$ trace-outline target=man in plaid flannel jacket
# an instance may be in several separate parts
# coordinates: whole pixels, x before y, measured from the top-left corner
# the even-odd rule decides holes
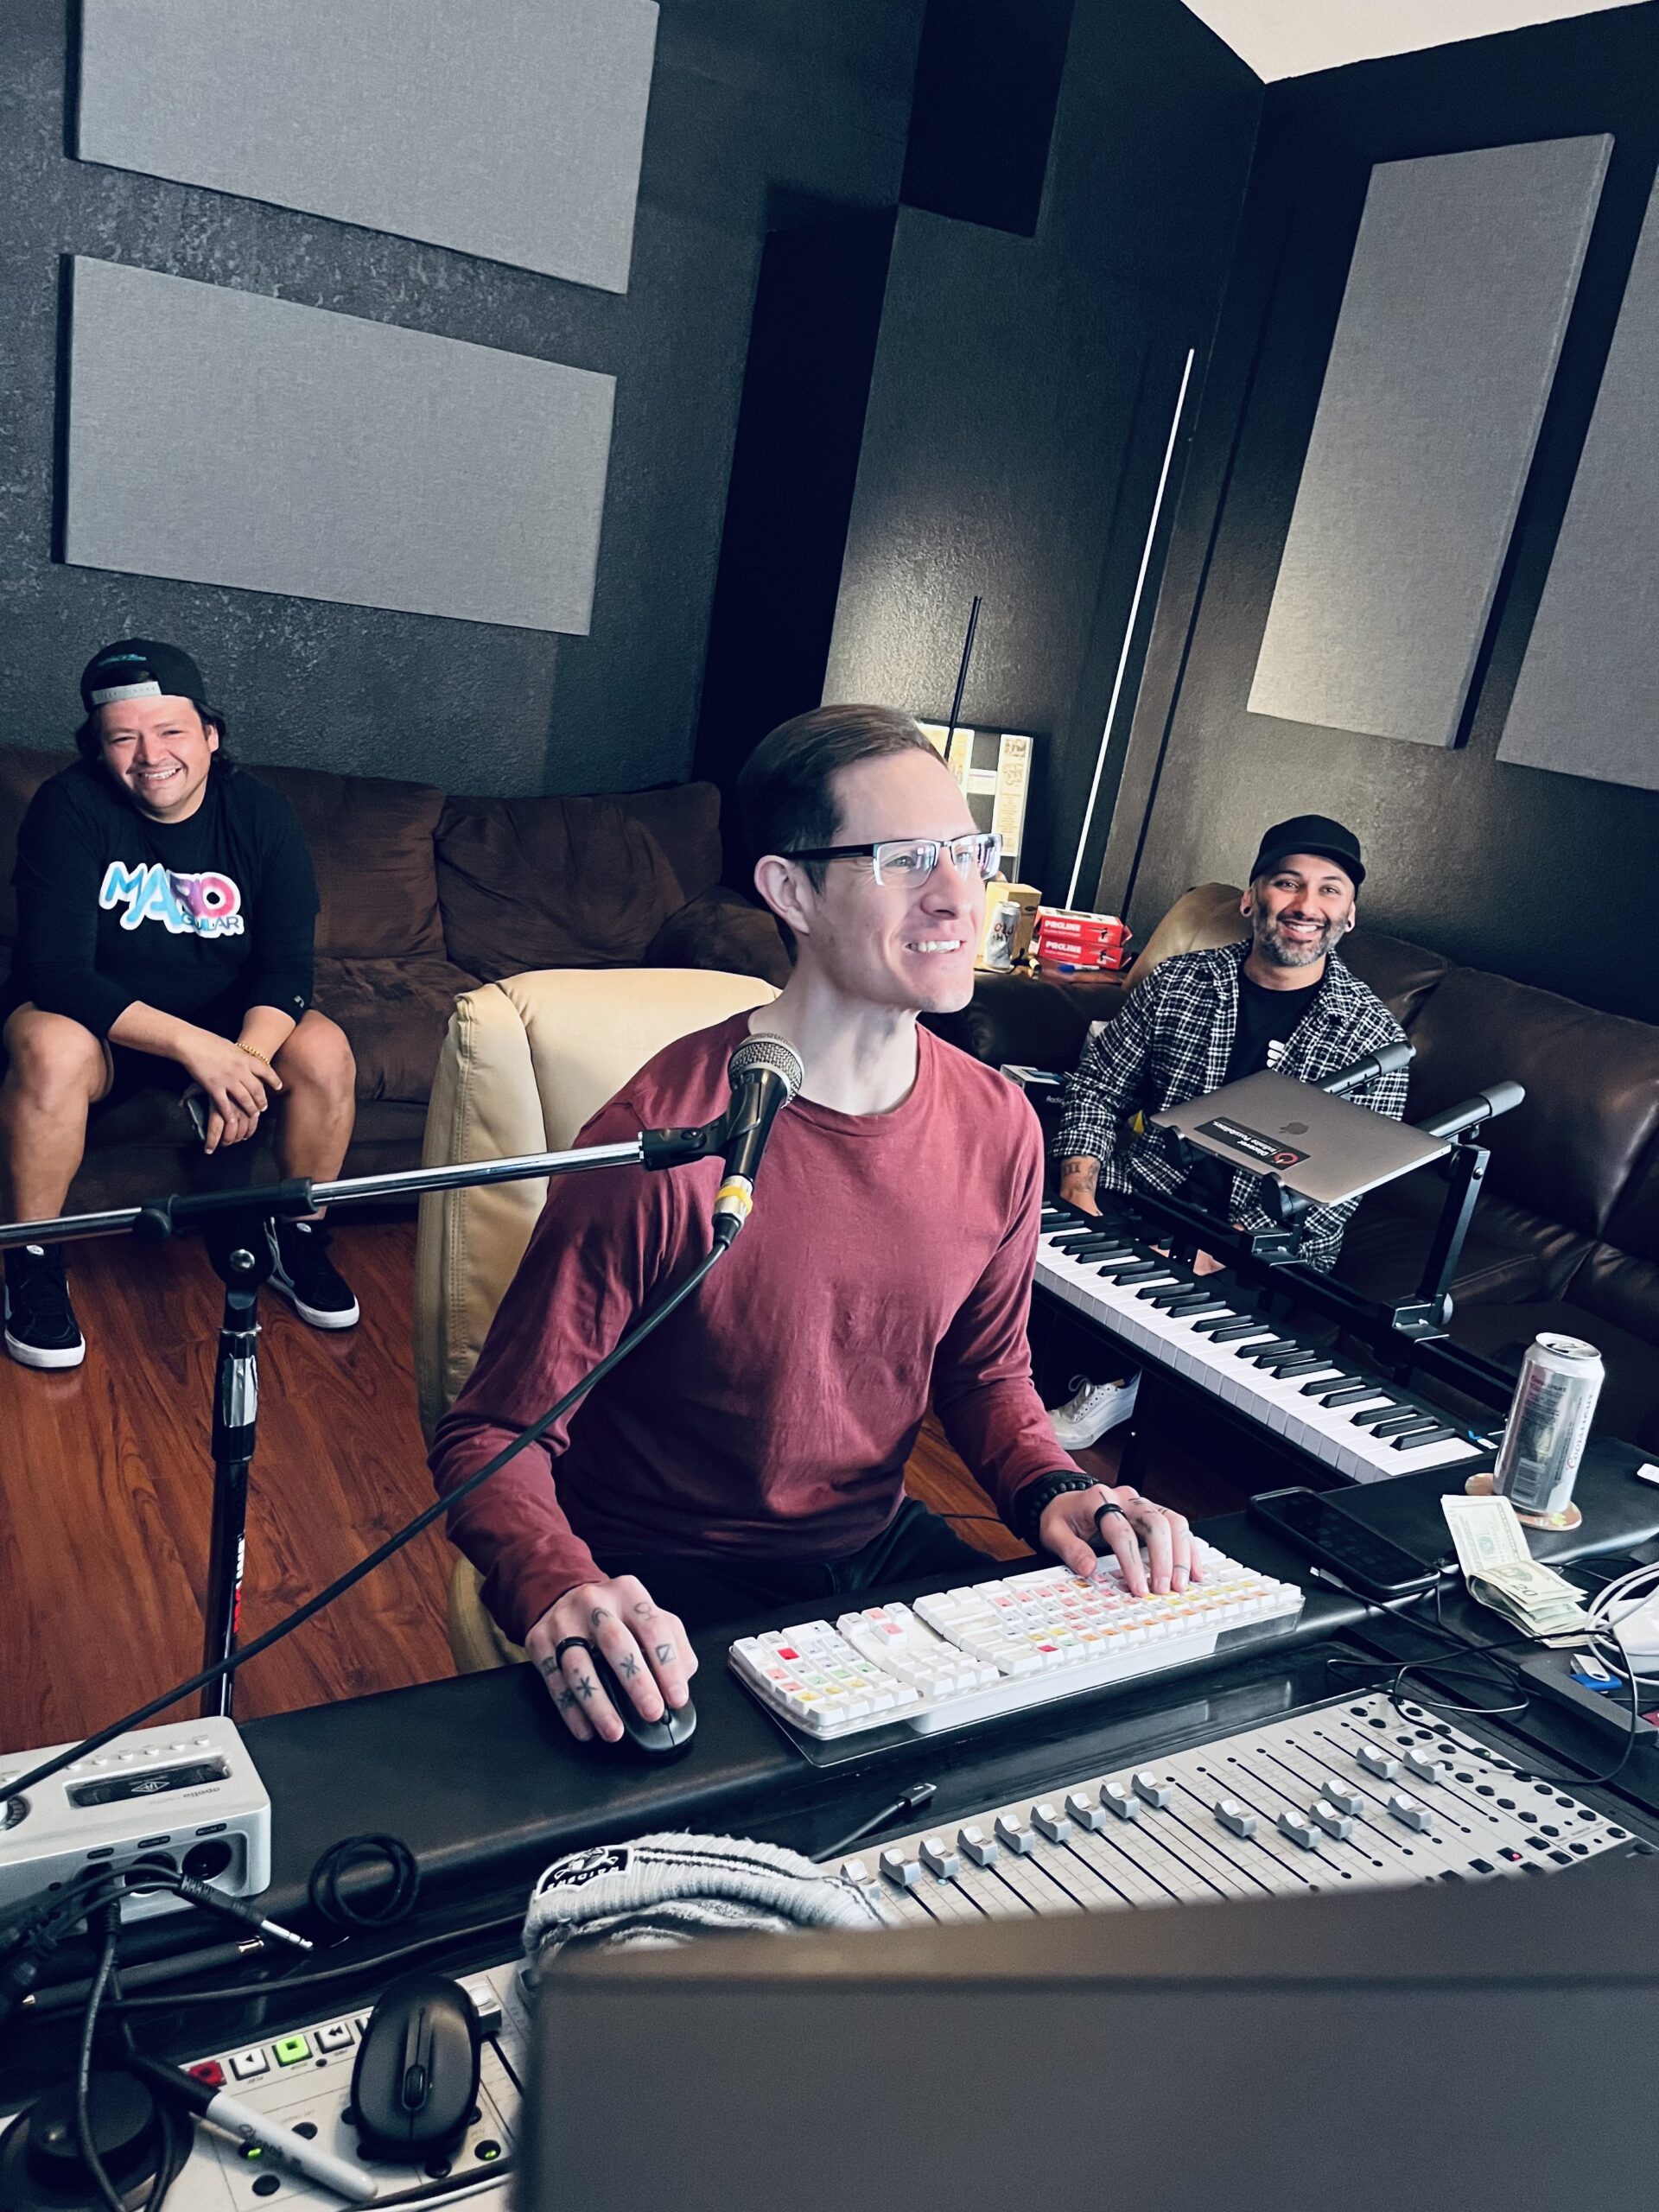
[[[1268,1065],[1290,1077],[1315,1082],[1403,1035],[1387,1007],[1338,960],[1332,947],[1353,926],[1357,892],[1365,874],[1357,839],[1339,823],[1309,815],[1276,826],[1265,836],[1240,908],[1252,926],[1249,942],[1164,960],[1129,995],[1121,1013],[1090,1039],[1071,1084],[1055,1149],[1063,1163],[1061,1194],[1092,1211],[1096,1188],[1174,1193],[1188,1180],[1170,1133],[1128,1126],[1135,1117],[1183,1103]],[[1334,1265],[1356,1200],[1308,1211],[1299,1257],[1322,1270]],[[1403,1117],[1408,1079],[1396,1071],[1347,1095],[1355,1102],[1397,1120]],[[1234,1175],[1225,1204],[1230,1219],[1251,1229],[1275,1225],[1255,1199],[1256,1178],[1242,1172]],[[1241,1037],[1241,1000],[1252,1036]]]

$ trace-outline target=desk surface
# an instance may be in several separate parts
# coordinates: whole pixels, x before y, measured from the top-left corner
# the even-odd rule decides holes
[[[928,1815],[942,1823],[1061,1778],[1117,1767],[1329,1696],[1331,1639],[1361,1635],[1365,1648],[1424,1663],[1437,1649],[1422,1632],[1338,1594],[1311,1590],[1300,1636],[1218,1663],[1165,1673],[951,1734],[882,1748],[827,1770],[813,1764],[735,1681],[724,1662],[731,1630],[705,1640],[694,1689],[700,1725],[689,1753],[671,1763],[572,1742],[531,1668],[509,1668],[250,1722],[244,1733],[273,1801],[273,1880],[261,1902],[276,1917],[307,1925],[306,1879],[320,1854],[346,1835],[385,1831],[402,1837],[417,1854],[425,1880],[421,1923],[440,1928],[513,1917],[542,1868],[569,1850],[671,1827],[750,1834],[825,1854],[918,1781],[934,1783],[938,1794]],[[1641,1548],[1659,1540],[1659,1489],[1633,1479],[1641,1455],[1628,1446],[1602,1445],[1589,1452],[1578,1486],[1586,1525],[1571,1535],[1535,1539],[1538,1555],[1561,1560]],[[1429,1472],[1344,1494],[1344,1504],[1425,1557],[1450,1556],[1440,1497],[1452,1482]],[[1226,1552],[1288,1579],[1305,1580],[1306,1563],[1241,1513],[1203,1523],[1199,1532]],[[1528,1734],[1587,1770],[1609,1757],[1605,1745],[1574,1715],[1549,1713]],[[186,1935],[183,1917],[143,1929],[140,1949],[220,1940],[218,1923]],[[1471,1641],[1490,1637],[1493,1616],[1454,1593],[1446,1618]],[[44,2034],[0,2073],[0,2094],[16,2092],[46,2056]],[[1651,1757],[1626,1778],[1643,1802],[1659,1805]]]

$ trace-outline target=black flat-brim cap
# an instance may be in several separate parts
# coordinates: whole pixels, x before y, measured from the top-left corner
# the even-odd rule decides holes
[[[1265,833],[1250,874],[1250,882],[1276,868],[1287,857],[1297,853],[1312,853],[1336,862],[1358,887],[1364,880],[1365,870],[1357,838],[1344,825],[1329,817],[1311,814],[1283,821]]]

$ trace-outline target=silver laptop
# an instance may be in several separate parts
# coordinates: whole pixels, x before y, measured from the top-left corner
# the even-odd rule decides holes
[[[1265,1071],[1148,1117],[1154,1127],[1171,1129],[1230,1166],[1270,1177],[1315,1204],[1332,1205],[1360,1195],[1446,1154],[1448,1142],[1276,1071]]]

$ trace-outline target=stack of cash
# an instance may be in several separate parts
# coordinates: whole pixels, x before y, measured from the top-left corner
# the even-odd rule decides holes
[[[1564,1578],[1531,1558],[1524,1532],[1507,1497],[1478,1497],[1449,1494],[1440,1500],[1471,1596],[1497,1611],[1525,1634],[1546,1642],[1580,1643],[1592,1625],[1576,1590]]]

